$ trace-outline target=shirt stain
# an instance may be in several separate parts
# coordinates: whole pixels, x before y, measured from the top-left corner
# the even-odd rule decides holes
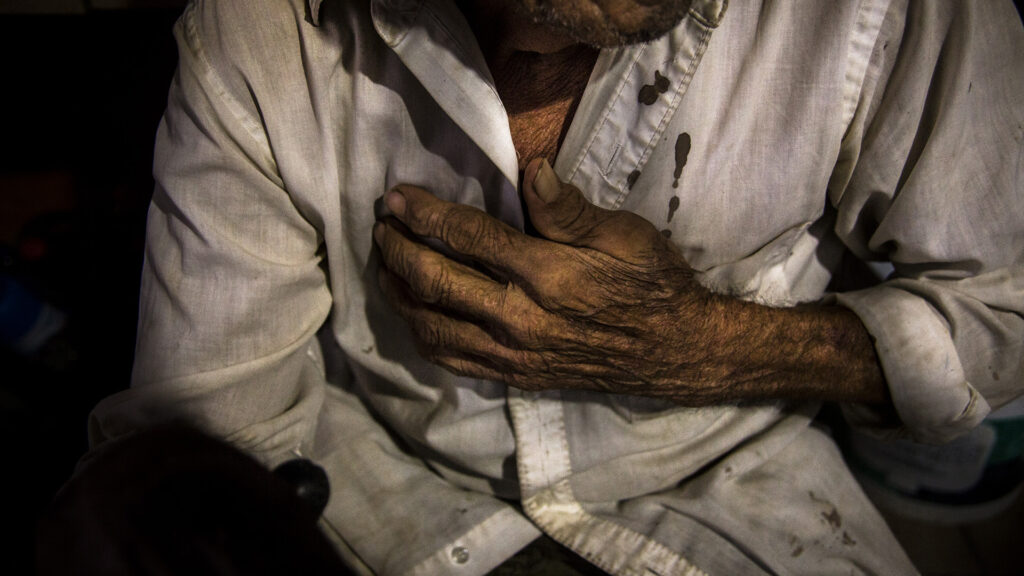
[[[673,188],[678,188],[679,181],[682,171],[686,164],[691,147],[691,136],[687,133],[683,132],[677,137],[675,145],[675,166]]]
[[[666,238],[671,238],[672,232],[672,231],[668,229],[664,229],[660,231],[661,235]]]
[[[638,170],[634,170],[628,175],[627,180],[627,187],[631,190],[635,184],[642,172]]]
[[[834,532],[838,531],[842,526],[842,519],[835,505],[828,500],[817,496],[813,491],[809,491],[808,493],[811,500],[817,503],[827,506],[830,510],[827,512],[820,512],[820,516],[827,522]]]
[[[845,530],[842,534],[842,539],[841,541],[843,545],[850,546],[856,546],[857,542],[851,537],[849,535]]]
[[[788,543],[791,548],[791,557],[795,558],[800,556],[804,552],[804,548],[801,541],[796,535],[790,534],[788,537]]]
[[[669,87],[669,82],[668,78],[662,75],[656,69],[655,74],[655,80],[654,84],[645,84],[640,90],[638,94],[638,101],[646,105],[653,105],[657,100],[659,95],[667,91]]]
[[[680,201],[677,196],[673,196],[669,202],[669,209],[667,218],[667,222],[671,222],[672,219],[675,213],[678,209],[680,205]]]
[[[842,525],[842,519],[836,508],[833,506],[829,512],[821,512],[821,516],[826,520],[833,530],[838,530]]]

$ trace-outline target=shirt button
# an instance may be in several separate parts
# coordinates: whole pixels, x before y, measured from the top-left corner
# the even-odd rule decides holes
[[[452,558],[456,563],[460,564],[464,564],[468,561],[470,556],[469,551],[466,547],[461,546],[453,548],[451,554]]]

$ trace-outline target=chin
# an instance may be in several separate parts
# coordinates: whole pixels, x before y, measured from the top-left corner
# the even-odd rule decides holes
[[[523,12],[535,22],[561,30],[577,41],[599,48],[614,47],[651,41],[664,35],[676,27],[689,10],[691,0],[521,0]]]

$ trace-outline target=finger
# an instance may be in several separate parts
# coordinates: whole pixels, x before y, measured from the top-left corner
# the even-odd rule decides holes
[[[625,261],[634,261],[637,257],[637,248],[652,245],[660,245],[664,241],[657,229],[645,219],[631,212],[606,210],[587,201],[579,189],[570,184],[561,182],[545,159],[535,159],[528,165],[524,175],[523,193],[531,221],[537,230],[545,237],[554,241],[594,249]]]
[[[437,365],[458,376],[488,380],[505,383],[512,379],[508,372],[494,367],[484,359],[460,355],[439,353],[433,354],[427,351],[425,358],[432,363]]]
[[[500,284],[474,269],[452,260],[409,238],[395,227],[383,223],[375,227],[374,235],[380,247],[384,268],[401,280],[413,298],[419,301],[481,322],[492,327],[512,342],[527,347],[539,345],[544,341],[543,335],[553,322],[552,318],[521,289],[513,283]]]
[[[536,257],[536,251],[541,250],[543,243],[520,232],[475,207],[443,201],[424,190],[413,186],[401,185],[392,190],[384,198],[391,212],[417,236],[437,239],[456,252],[481,263],[505,277],[522,278],[530,269],[531,263]]]
[[[495,366],[518,366],[524,363],[529,352],[520,348],[510,346],[500,341],[491,333],[473,322],[451,316],[418,301],[401,279],[381,268],[380,280],[386,299],[407,322],[419,344],[421,355],[432,361],[435,357],[474,356],[487,359]]]
[[[549,378],[542,378],[535,375],[529,376],[519,371],[494,367],[485,359],[470,356],[450,355],[435,355],[429,360],[433,363],[458,376],[468,377],[504,383],[509,386],[525,390],[540,390],[565,387],[566,381],[562,380],[556,382]]]
[[[468,266],[450,259],[411,237],[409,231],[392,218],[376,224],[373,232],[375,241],[380,249],[382,261],[387,268],[401,277],[411,286],[419,299],[427,303],[446,306],[453,297],[455,301],[469,300],[471,296],[484,297],[494,291],[499,290],[501,286],[482,273]]]

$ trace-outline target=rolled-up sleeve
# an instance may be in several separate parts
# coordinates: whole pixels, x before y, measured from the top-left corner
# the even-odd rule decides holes
[[[179,47],[179,67],[169,93],[168,106],[158,130],[154,163],[155,191],[148,218],[147,241],[140,300],[139,333],[131,388],[100,402],[90,417],[90,442],[95,444],[138,428],[169,420],[184,421],[229,441],[269,463],[281,460],[312,439],[324,392],[324,372],[315,334],[329,313],[331,298],[321,261],[321,234],[299,211],[282,185],[256,102],[225,75],[232,72],[230,57],[212,58],[208,52],[230,46],[230,35],[203,29],[216,19],[196,14],[208,3],[192,3],[174,28]]]
[[[975,426],[992,410],[1019,395],[1024,387],[1024,153],[1024,30],[1011,2],[925,2],[894,3],[871,52],[866,80],[856,88],[859,103],[843,143],[843,152],[828,193],[838,212],[836,232],[854,254],[865,260],[887,260],[895,270],[884,282],[863,290],[836,294],[836,302],[856,312],[873,338],[898,418],[866,406],[846,406],[850,421],[884,435],[902,435],[926,442],[944,442]]]

